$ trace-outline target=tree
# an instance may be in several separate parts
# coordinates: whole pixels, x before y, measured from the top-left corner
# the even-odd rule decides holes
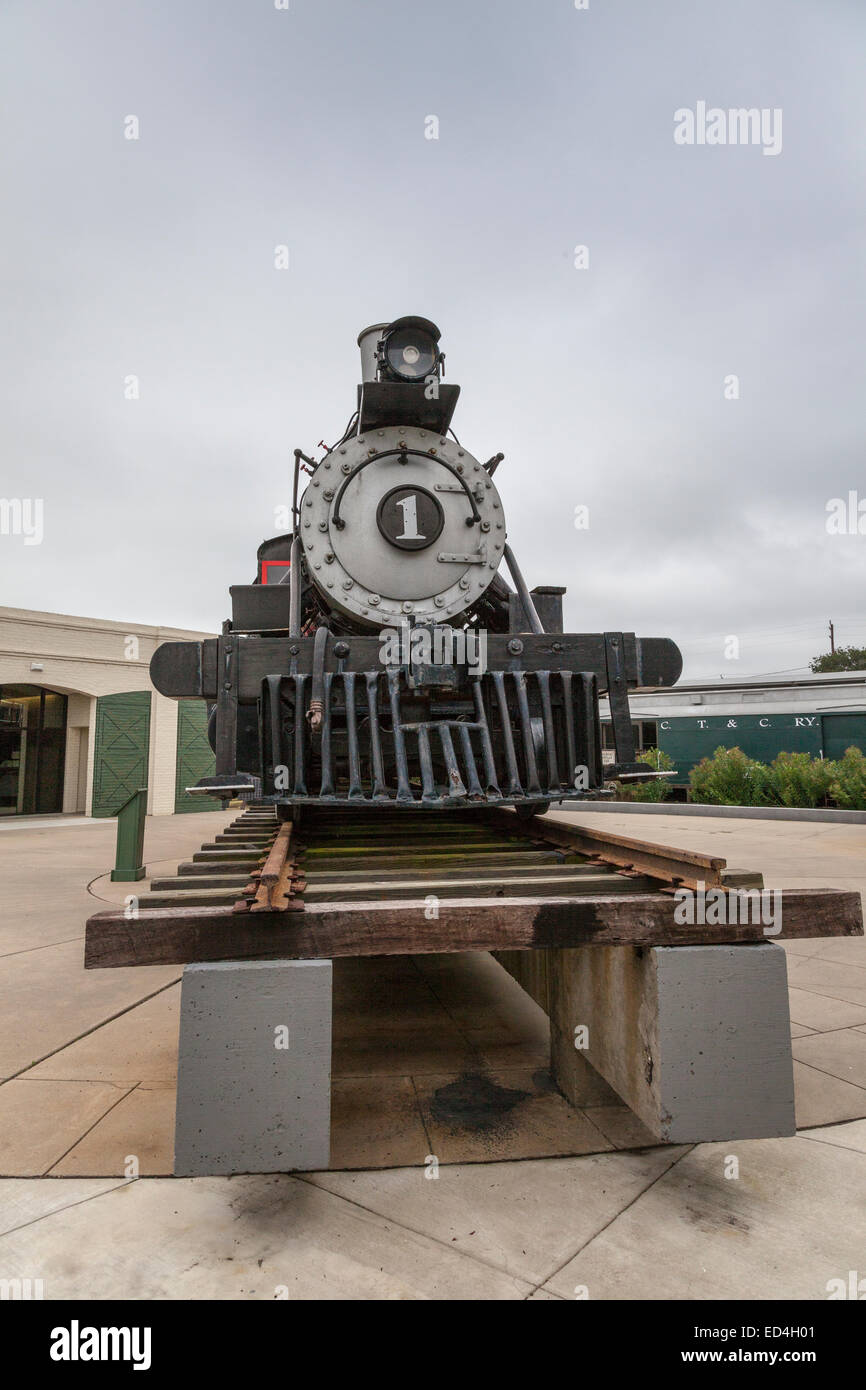
[[[852,646],[837,648],[835,652],[819,655],[810,662],[810,668],[813,673],[820,673],[842,671],[861,671],[866,670],[866,648],[859,648]]]

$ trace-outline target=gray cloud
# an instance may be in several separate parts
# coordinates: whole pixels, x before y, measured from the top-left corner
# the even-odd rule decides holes
[[[3,495],[45,498],[45,541],[37,548],[0,536],[0,601],[10,605],[214,628],[228,609],[227,585],[252,577],[256,544],[274,529],[274,508],[287,500],[290,451],[339,434],[355,400],[357,331],[370,322],[418,311],[441,324],[450,377],[464,388],[454,428],[476,454],[507,453],[499,474],[514,547],[531,582],[566,582],[568,625],[582,631],[614,626],[677,637],[693,675],[797,668],[822,647],[831,615],[840,641],[866,641],[866,618],[857,618],[866,538],[826,535],[826,500],[863,488],[863,67],[866,21],[860,4],[737,0],[721,6],[593,0],[587,13],[568,5],[445,0],[432,11],[399,4],[293,0],[287,13],[263,3],[83,3],[73,8],[6,6],[2,26],[4,234]],[[672,113],[697,103],[783,109],[783,152],[769,159],[756,147],[676,147]],[[741,635],[741,662],[723,661],[723,637]],[[590,530],[574,530],[575,505],[590,506]],[[290,270],[273,269],[276,244],[289,246]],[[740,377],[740,400],[723,399],[727,374]],[[124,378],[139,376],[140,400],[124,400]],[[424,140],[426,115],[439,116],[440,140]],[[122,138],[128,114],[140,118],[140,140]],[[575,245],[589,246],[589,269],[574,269]]]

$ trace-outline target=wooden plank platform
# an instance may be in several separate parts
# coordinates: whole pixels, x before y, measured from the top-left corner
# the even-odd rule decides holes
[[[137,920],[130,920],[122,910],[97,913],[86,923],[85,968],[122,967],[226,960],[323,959],[347,956],[473,951],[527,950],[595,945],[688,945],[794,939],[799,937],[863,935],[860,893],[848,890],[780,890],[782,932],[768,937],[760,923],[742,922],[700,926],[677,922],[674,896],[661,893],[629,895],[441,899],[437,916],[427,919],[425,898],[394,903],[388,900],[308,904],[304,911],[239,914],[227,906],[156,908],[142,911]]]
[[[760,874],[728,871],[724,859],[598,832],[545,817],[522,822],[510,811],[465,812],[446,816],[419,813],[341,814],[330,810],[305,813],[297,831],[260,812],[245,813],[220,835],[231,838],[197,851],[170,877],[155,878],[151,893],[141,893],[135,919],[118,909],[96,913],[87,923],[85,961],[88,968],[235,960],[309,959],[341,956],[461,951],[527,951],[595,945],[647,946],[721,944],[863,933],[859,894],[843,890],[786,890],[773,901],[775,919],[781,907],[781,932],[764,928],[755,898],[764,885]],[[681,923],[675,889],[703,883],[735,900],[738,889],[751,890],[750,911],[724,912],[728,923]],[[291,834],[297,849],[298,877],[290,913],[267,901],[261,886]],[[247,909],[258,886],[254,913]]]

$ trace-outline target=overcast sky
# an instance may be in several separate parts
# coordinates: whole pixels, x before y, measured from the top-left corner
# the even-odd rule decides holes
[[[587,11],[568,0],[441,0],[434,7],[397,0],[264,0],[80,0],[75,4],[3,0],[0,23],[3,216],[2,497],[44,499],[43,543],[0,534],[0,604],[214,630],[229,611],[228,584],[252,580],[258,542],[275,531],[275,509],[288,501],[290,450],[339,436],[354,405],[360,328],[412,312],[439,323],[450,379],[463,387],[453,426],[482,461],[497,450],[510,540],[530,583],[565,584],[568,630],[622,629],[677,639],[692,677],[788,671],[827,647],[827,619],[835,619],[837,643],[866,645],[866,536],[827,534],[827,502],[857,489],[864,500],[864,168],[866,8],[862,0],[591,0]],[[777,154],[758,144],[676,144],[674,112],[699,104],[776,110]],[[289,269],[275,269],[275,246],[288,246]],[[723,655],[729,635],[740,638],[739,661]],[[574,527],[577,506],[589,507],[589,529]],[[738,377],[739,399],[725,399],[727,377]],[[138,377],[139,400],[125,399],[129,377]],[[589,266],[576,268],[575,247],[587,246]]]

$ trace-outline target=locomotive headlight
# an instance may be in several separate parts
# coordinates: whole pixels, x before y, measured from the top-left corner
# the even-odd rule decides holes
[[[389,326],[382,339],[379,359],[385,374],[390,378],[410,382],[420,381],[439,371],[440,357],[438,346],[439,329],[427,320],[412,317],[397,321]]]

